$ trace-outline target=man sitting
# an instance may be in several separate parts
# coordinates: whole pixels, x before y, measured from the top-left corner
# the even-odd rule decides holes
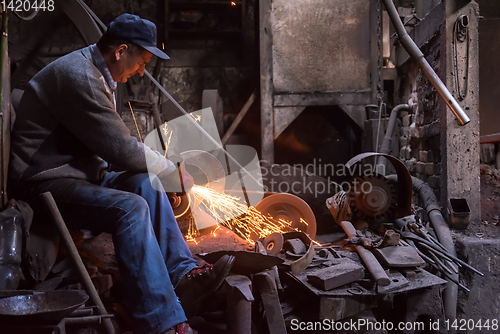
[[[112,234],[118,266],[126,295],[124,304],[132,316],[138,333],[196,333],[189,326],[182,306],[189,306],[215,291],[221,284],[231,268],[234,258],[226,256],[213,265],[198,267],[179,229],[165,192],[154,190],[179,182],[179,174],[173,163],[134,138],[116,111],[114,92],[117,82],[125,82],[133,75],[142,75],[153,54],[164,59],[170,58],[156,47],[156,25],[135,15],[123,14],[110,23],[109,28],[97,44],[75,51],[53,62],[40,71],[28,84],[19,106],[12,135],[11,156],[9,171],[9,189],[11,197],[28,202],[36,212],[43,212],[38,195],[47,191],[51,192],[69,228],[90,230],[95,233],[107,232]],[[189,174],[183,172],[182,185],[188,191],[194,183]],[[124,172],[106,171],[109,164],[117,167]]]

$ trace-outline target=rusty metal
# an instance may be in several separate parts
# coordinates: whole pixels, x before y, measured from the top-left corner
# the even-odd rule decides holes
[[[208,263],[215,263],[223,256],[227,254],[235,257],[234,263],[231,269],[232,273],[243,275],[248,275],[257,273],[273,267],[282,264],[283,260],[278,257],[255,252],[243,251],[218,251],[206,254],[196,254]]]
[[[414,248],[410,246],[389,246],[382,248],[375,248],[373,251],[374,255],[385,265],[389,267],[408,267],[421,266],[425,265],[425,261],[421,258]]]
[[[291,228],[300,230],[308,234],[311,239],[314,239],[316,235],[316,219],[312,210],[306,202],[300,198],[294,195],[286,193],[277,193],[264,198],[256,206],[256,210],[266,216],[270,216],[277,220],[282,219],[291,222]]]
[[[355,216],[362,219],[369,218],[379,219],[383,217],[392,217],[397,205],[397,195],[393,184],[383,176],[378,174],[376,175],[370,175],[362,177],[355,177],[351,184],[353,184],[348,195],[350,206]]]
[[[378,285],[385,286],[390,284],[390,280],[386,273],[378,261],[375,257],[369,250],[364,247],[360,245],[354,245],[358,253]],[[351,223],[347,221],[340,222],[340,224],[350,239],[357,237],[357,233],[355,228]]]
[[[345,261],[335,265],[313,271],[307,274],[307,277],[312,285],[326,291],[333,289],[346,284],[354,282],[364,277],[364,267],[351,260],[345,259]]]
[[[106,315],[108,314],[95,288],[85,267],[71,236],[52,195],[50,192],[45,192],[40,195],[49,212],[51,218],[58,228],[61,235],[61,238],[77,270],[83,285],[93,303],[97,306],[100,315]],[[115,334],[115,330],[111,321],[112,320],[106,318],[102,322],[107,333],[111,334]]]
[[[336,223],[346,220],[350,221],[352,218],[352,211],[350,207],[347,199],[348,197],[346,191],[340,191],[331,197],[326,200],[326,205],[333,217]]]
[[[285,242],[289,239],[299,239],[307,246],[307,250],[304,255],[298,255],[296,260],[290,261],[291,260],[285,261],[285,265],[289,265],[292,273],[296,275],[300,273],[306,269],[311,263],[314,257],[315,252],[314,251],[313,243],[311,239],[306,233],[302,232],[290,232],[283,235]]]
[[[225,281],[231,289],[227,295],[227,312],[228,316],[227,318],[228,334],[251,334],[251,315],[252,303],[254,299],[252,292],[252,282],[247,276],[239,275],[233,275],[226,277]]]
[[[301,239],[297,238],[293,239],[287,239],[285,243],[284,242],[283,251],[284,249],[287,253],[289,252],[293,254],[294,255],[301,255],[305,254],[307,250],[307,246]]]
[[[386,294],[400,289],[406,287],[410,284],[409,280],[403,276],[400,272],[393,272],[389,273],[390,284],[386,286],[377,286],[377,293],[382,294]]]
[[[413,241],[417,241],[422,244],[425,244],[427,247],[432,248],[433,251],[449,259],[454,261],[463,266],[473,271],[479,275],[484,277],[484,273],[481,272],[460,259],[432,243],[418,236],[411,232],[402,232],[401,234],[404,238],[409,239]]]
[[[109,319],[113,317],[113,315],[91,315],[93,316],[89,316],[65,318],[63,320],[65,325],[68,326],[79,326],[94,325],[98,325],[102,324],[105,320],[111,320]]]
[[[394,219],[407,216],[411,214],[412,190],[412,178],[406,166],[401,161],[394,157],[386,154],[380,153],[367,152],[358,155],[349,160],[345,165],[349,170],[357,163],[366,158],[375,157],[384,157],[392,164],[396,171],[397,177],[397,201],[393,216],[390,218]]]
[[[277,334],[285,334],[287,333],[277,289],[275,278],[271,273],[274,271],[267,271],[256,274],[253,281],[256,289],[261,297],[265,312],[266,318],[270,333]]]

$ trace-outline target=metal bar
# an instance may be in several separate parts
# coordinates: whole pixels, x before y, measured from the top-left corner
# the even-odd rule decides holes
[[[229,159],[234,163],[243,171],[248,175],[259,185],[263,187],[263,185],[237,161],[228,153],[222,145],[218,142],[185,111],[178,103],[158,82],[150,73],[145,70],[144,73],[159,89],[184,115],[188,116],[187,118],[191,121],[193,125],[195,125],[198,130],[218,148],[222,150]]]
[[[500,142],[500,133],[495,133],[497,134],[492,134],[488,135],[480,136],[480,144],[492,143],[496,143]]]
[[[82,284],[89,295],[93,303],[97,306],[98,312],[102,315],[108,315],[108,314],[96,290],[86,269],[70,234],[51,193],[49,192],[45,192],[40,195],[47,208],[52,219],[58,228],[67,251],[75,266],[82,282]],[[103,324],[107,333],[111,334],[115,334],[115,330],[111,321],[111,319],[107,318],[103,320]]]
[[[234,132],[239,125],[255,100],[256,95],[255,92],[253,92],[231,125],[224,135],[221,141],[221,145],[224,146],[230,137]]]
[[[439,271],[443,273],[444,276],[452,282],[459,286],[461,288],[468,292],[470,292],[470,289],[461,284],[447,273],[439,268],[439,267],[434,264],[430,264],[432,267]]]
[[[64,318],[64,321],[65,325],[82,326],[86,325],[99,324],[105,323],[106,321],[110,321],[113,316],[111,315],[96,315],[92,316],[76,317]]]
[[[442,254],[452,260],[464,266],[473,271],[481,276],[484,276],[484,274],[468,264],[467,263],[452,255],[447,252],[443,251],[435,246],[431,243],[426,240],[415,235],[416,236],[410,236],[408,234],[404,235],[403,236],[403,237],[415,240],[427,245],[431,247],[436,251]]]
[[[407,33],[405,28],[399,17],[399,15],[392,0],[382,0],[384,3],[387,11],[402,44],[405,49],[416,62],[423,72],[452,111],[458,120],[460,125],[465,125],[470,122],[470,119],[444,84],[429,64],[421,51]]]

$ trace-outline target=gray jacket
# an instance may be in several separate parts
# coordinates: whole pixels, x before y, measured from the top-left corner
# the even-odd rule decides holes
[[[11,140],[11,154],[9,170],[9,178],[18,181],[37,181],[65,177],[84,179],[94,182],[99,180],[108,163],[127,171],[156,173],[161,179],[175,170],[175,165],[158,152],[152,150],[132,137],[115,108],[112,94],[88,47],[73,52],[53,62],[40,71],[28,84],[17,112]]]

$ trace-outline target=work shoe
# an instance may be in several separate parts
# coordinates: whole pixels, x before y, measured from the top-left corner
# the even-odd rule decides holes
[[[234,261],[235,257],[231,255],[224,255],[215,264],[206,264],[203,266],[194,268],[181,279],[175,290],[177,295],[180,300],[185,312],[189,314],[189,310],[193,308],[194,304],[200,301],[204,298],[213,293],[219,288],[229,273]]]
[[[177,325],[169,329],[165,334],[198,334],[198,332],[191,328],[187,322],[183,322],[183,323]]]

